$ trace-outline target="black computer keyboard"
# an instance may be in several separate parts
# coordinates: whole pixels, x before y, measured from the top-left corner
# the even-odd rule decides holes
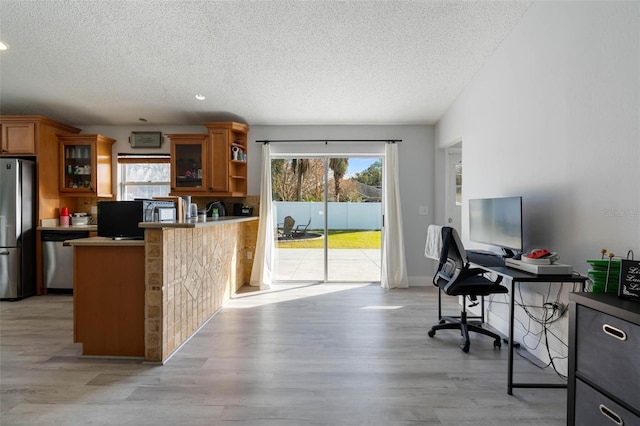
[[[483,266],[505,266],[504,258],[500,255],[492,252],[475,250],[466,251],[469,261],[478,265]]]

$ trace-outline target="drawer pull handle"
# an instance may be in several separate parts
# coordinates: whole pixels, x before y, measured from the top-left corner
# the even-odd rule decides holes
[[[608,418],[617,425],[622,426],[624,425],[623,419],[618,415],[603,404],[599,404],[599,409],[602,414]]]
[[[625,332],[624,331],[612,326],[608,324],[603,324],[602,328],[604,332],[604,333],[617,339],[622,341],[626,341],[627,340],[627,336]]]

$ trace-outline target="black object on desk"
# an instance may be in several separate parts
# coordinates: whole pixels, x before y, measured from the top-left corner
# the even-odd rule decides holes
[[[505,262],[503,257],[495,253],[486,251],[470,250],[466,251],[469,261],[477,265],[488,266],[505,266]]]
[[[512,282],[512,287],[510,292],[509,317],[509,327],[508,344],[509,348],[508,355],[508,375],[507,382],[509,395],[513,395],[513,388],[567,388],[566,384],[513,382],[514,327],[515,319],[515,293],[514,289],[516,284],[525,282],[534,283],[581,283],[584,287],[587,277],[575,274],[569,275],[538,275],[503,266],[490,266],[478,264],[484,270],[495,273]]]

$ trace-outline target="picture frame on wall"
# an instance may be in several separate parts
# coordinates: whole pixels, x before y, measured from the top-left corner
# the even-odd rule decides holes
[[[132,148],[160,148],[162,143],[162,132],[149,131],[147,132],[131,132],[130,143]]]

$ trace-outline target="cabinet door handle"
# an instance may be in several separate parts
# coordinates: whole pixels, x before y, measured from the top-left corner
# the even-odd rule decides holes
[[[619,426],[623,426],[624,424],[623,420],[620,416],[610,409],[604,405],[600,403],[599,408],[600,412],[606,417],[614,423]]]
[[[602,328],[604,333],[610,336],[622,341],[626,341],[627,337],[626,333],[622,330],[618,328],[612,326],[608,324],[603,324]]]

